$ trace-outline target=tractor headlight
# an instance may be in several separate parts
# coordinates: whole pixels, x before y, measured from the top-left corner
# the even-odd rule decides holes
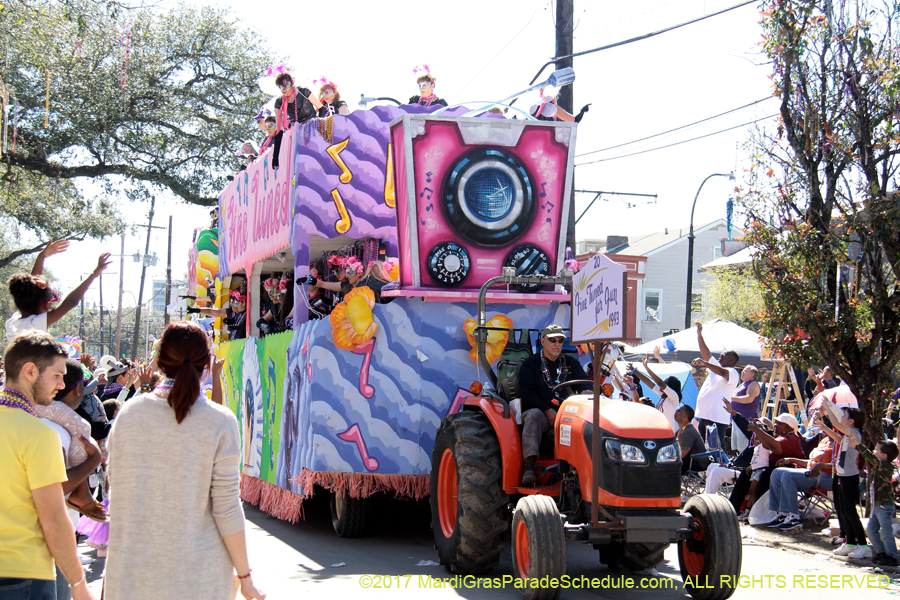
[[[677,442],[666,446],[660,449],[657,455],[657,464],[663,464],[680,462],[680,455],[678,443]]]
[[[636,446],[613,440],[605,440],[606,453],[611,460],[627,463],[645,463],[646,459],[642,451]]]

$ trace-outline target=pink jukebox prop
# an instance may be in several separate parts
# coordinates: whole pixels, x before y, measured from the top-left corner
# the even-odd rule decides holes
[[[405,289],[477,291],[487,279],[500,275],[502,267],[513,267],[519,275],[553,275],[562,268],[571,192],[576,126],[572,123],[405,114],[391,123],[391,150],[396,194],[401,286]],[[532,285],[520,285],[522,293],[551,292]]]

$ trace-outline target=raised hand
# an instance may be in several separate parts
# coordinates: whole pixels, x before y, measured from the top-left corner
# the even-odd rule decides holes
[[[64,252],[70,247],[70,241],[66,239],[61,239],[63,240],[50,241],[40,253],[44,258]]]
[[[153,371],[150,365],[142,366],[138,374],[141,385],[148,385],[151,383],[153,375]]]
[[[695,326],[697,330],[698,334],[702,332],[703,325],[699,322],[695,322]]]
[[[92,355],[83,352],[79,358],[79,361],[92,372],[95,370],[96,362]]]
[[[112,262],[110,253],[104,253],[99,257],[97,265],[93,273],[96,276],[100,275]]]

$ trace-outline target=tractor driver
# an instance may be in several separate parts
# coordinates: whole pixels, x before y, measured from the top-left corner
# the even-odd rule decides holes
[[[535,462],[538,456],[541,437],[548,431],[553,430],[557,413],[551,388],[566,381],[589,379],[580,363],[573,357],[561,354],[566,337],[564,330],[558,325],[553,324],[543,329],[541,337],[542,351],[525,359],[519,371],[519,385],[522,407],[522,442],[524,461],[524,468],[521,482],[524,487],[536,483]],[[568,394],[578,391],[590,391],[591,385],[564,387],[562,392]]]

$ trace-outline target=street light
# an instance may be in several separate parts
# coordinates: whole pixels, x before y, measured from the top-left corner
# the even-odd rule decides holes
[[[734,181],[735,177],[733,172],[729,173],[717,173],[707,176],[703,181],[697,191],[692,206],[690,221],[690,226],[688,240],[688,257],[686,295],[685,322],[685,330],[691,328],[692,287],[693,271],[693,260],[694,240],[695,238],[693,224],[694,212],[699,195],[705,183],[710,179],[718,176],[727,177],[730,181]]]

